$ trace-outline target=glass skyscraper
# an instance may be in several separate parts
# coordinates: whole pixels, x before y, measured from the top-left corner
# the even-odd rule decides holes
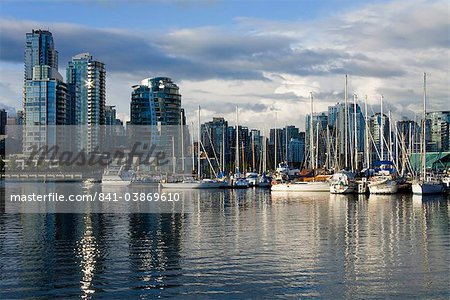
[[[74,114],[75,125],[105,125],[106,82],[105,80],[106,76],[105,65],[101,62],[95,61],[89,53],[82,53],[73,57],[69,63],[66,71],[67,83],[74,99],[74,107],[72,111]]]
[[[58,69],[58,53],[55,49],[54,44],[52,33],[48,31],[44,30],[32,30],[32,33],[26,33],[25,60],[25,80],[32,79],[33,75],[33,67],[39,65],[46,65],[56,70]]]
[[[68,64],[66,71],[67,82],[69,90],[73,99],[72,105],[70,107],[70,118],[73,125],[79,125],[86,126],[88,132],[86,134],[81,131],[78,138],[78,145],[80,149],[85,149],[89,151],[95,150],[96,147],[100,145],[100,126],[106,124],[105,108],[106,102],[106,73],[104,63],[94,60],[90,53],[82,53],[74,56]]]
[[[26,35],[25,58],[24,83],[24,99],[23,103],[24,113],[24,125],[25,125],[23,146],[25,153],[29,151],[31,146],[41,146],[46,145],[51,146],[62,140],[57,135],[55,129],[47,126],[64,125],[68,123],[68,118],[67,107],[71,100],[67,87],[58,71],[58,53],[55,49],[52,35],[49,31],[41,30],[34,30]]]
[[[427,150],[435,152],[444,151],[450,151],[450,115],[450,111],[438,111],[434,112],[428,112],[426,115],[426,130]]]

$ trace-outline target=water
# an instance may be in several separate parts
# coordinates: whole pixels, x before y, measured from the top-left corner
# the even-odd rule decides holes
[[[443,196],[422,199],[407,195],[359,197],[323,194],[289,194],[250,189],[244,190],[194,191],[195,213],[180,214],[0,214],[0,299],[28,298],[32,299],[65,298],[109,299],[173,297],[186,299],[287,298],[411,298],[448,299],[450,279],[449,199]]]

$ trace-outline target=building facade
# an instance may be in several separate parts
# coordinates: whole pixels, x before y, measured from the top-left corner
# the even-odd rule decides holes
[[[441,152],[450,151],[449,137],[450,133],[450,111],[437,111],[435,112],[428,112],[426,115],[426,131],[427,151],[436,152]]]
[[[369,141],[371,152],[371,161],[374,162],[382,160],[389,160],[390,158],[388,149],[390,137],[389,127],[390,128],[389,118],[384,114],[381,117],[381,113],[376,113],[369,118],[369,132],[370,134]]]
[[[6,127],[8,116],[7,118],[7,113],[5,109],[0,109],[0,136],[6,134]]]
[[[101,62],[95,61],[90,53],[82,53],[73,57],[69,63],[66,72],[67,84],[74,100],[74,105],[70,108],[75,125],[105,125],[106,87],[106,74],[105,65]]]
[[[68,121],[68,114],[67,107],[70,103],[71,99],[67,87],[58,71],[58,53],[55,49],[52,33],[44,30],[34,30],[30,33],[26,33],[25,55],[24,68],[24,80],[23,115],[25,128],[23,136],[23,149],[25,153],[30,151],[33,146],[39,147],[56,145],[57,140],[60,144],[64,144],[64,136],[58,136],[54,125],[65,125]]]

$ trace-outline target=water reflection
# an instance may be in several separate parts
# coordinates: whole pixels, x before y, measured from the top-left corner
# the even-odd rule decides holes
[[[262,297],[379,298],[402,297],[436,298],[448,296],[449,252],[449,201],[446,197],[419,198],[409,195],[371,196],[292,193],[271,193],[267,190],[249,189],[248,190],[192,191],[185,195],[191,197],[195,208],[194,213],[178,214],[48,214],[0,215],[0,298],[50,298],[60,296],[67,298],[146,298],[174,296],[181,298],[251,298]],[[40,187],[51,191],[52,186]]]

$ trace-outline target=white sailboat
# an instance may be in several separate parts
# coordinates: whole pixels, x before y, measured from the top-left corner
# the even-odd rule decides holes
[[[370,194],[394,194],[398,192],[399,184],[398,186],[397,178],[392,162],[388,161],[380,161],[379,165],[376,169],[376,174],[370,178],[368,185],[369,190]]]
[[[285,191],[302,192],[330,192],[330,186],[328,181],[304,181],[302,182],[298,181],[296,182],[288,182],[272,184],[271,191],[280,191],[287,192]],[[311,164],[312,168],[317,167],[317,163],[314,157],[314,140],[313,117],[313,96],[311,91],[310,93],[310,103],[311,107],[310,122],[310,146]]]
[[[371,194],[394,194],[398,192],[398,185],[396,173],[393,167],[393,163],[390,161],[384,161],[384,123],[383,116],[384,118],[383,109],[383,94],[381,97],[380,128],[380,160],[379,165],[376,169],[376,174],[370,178],[368,185],[370,195]]]
[[[162,188],[169,189],[213,189],[225,187],[226,183],[227,182],[223,182],[211,179],[205,179],[201,180],[201,160],[200,155],[201,139],[200,128],[201,130],[200,117],[200,105],[198,108],[198,129],[197,162],[197,173],[198,179],[191,178],[182,180],[183,181],[173,182],[161,181]]]
[[[330,186],[328,182],[320,181],[313,181],[309,182],[291,182],[287,183],[275,184],[271,186],[271,191],[280,191],[287,192],[285,191],[298,192],[330,192]]]
[[[414,180],[412,184],[412,190],[413,194],[439,194],[444,192],[444,188],[443,183],[436,179],[437,178],[427,176],[426,169],[426,136],[425,138],[426,130],[425,128],[426,124],[426,73],[424,73],[423,84],[423,115],[422,122],[421,145],[421,163],[422,165],[421,178]]]
[[[330,193],[335,194],[346,194],[359,193],[360,187],[359,183],[355,182],[355,172],[358,168],[358,153],[357,130],[357,113],[356,115],[357,96],[358,95],[354,94],[354,101],[353,105],[354,113],[353,111],[354,122],[353,120],[354,128],[354,140],[353,142],[355,147],[353,153],[351,153],[351,165],[352,173],[345,170],[342,170],[334,174],[330,181]],[[347,93],[347,77],[346,75],[345,89],[345,93]],[[344,118],[344,128],[347,128],[347,122]],[[363,187],[360,188],[363,189]]]
[[[249,187],[249,183],[246,179],[241,177],[239,161],[239,125],[238,112],[238,108],[236,105],[236,144],[235,161],[236,173],[232,176],[231,177],[228,186],[230,188],[247,188]]]
[[[330,180],[330,193],[335,194],[350,194],[354,193],[358,191],[358,185],[355,181],[355,179],[353,173],[343,170],[342,171],[335,173]]]

